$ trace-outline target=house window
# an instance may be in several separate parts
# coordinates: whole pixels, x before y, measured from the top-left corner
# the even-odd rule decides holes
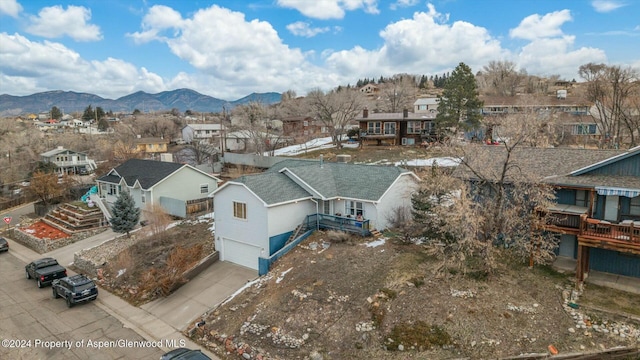
[[[427,105],[418,105],[418,110],[427,110]]]
[[[577,190],[576,193],[576,197],[575,204],[576,206],[587,207],[588,203],[587,196],[587,191],[585,190]]]
[[[325,214],[329,214],[331,213],[330,206],[330,201],[323,201],[323,213]]]
[[[237,202],[233,202],[233,204],[234,218],[243,219],[247,219],[246,207],[246,203]]]
[[[303,121],[303,126],[306,127],[309,125],[308,121]]]
[[[410,134],[419,134],[421,129],[421,122],[419,121],[408,121],[407,126],[407,133]]]
[[[640,215],[640,196],[635,196],[637,197],[631,198],[630,203],[630,208],[629,213],[632,215]]]
[[[368,128],[367,132],[370,134],[380,134],[381,132],[381,123],[379,122],[368,122]]]
[[[352,216],[363,215],[363,204],[362,202],[352,201],[346,201],[345,207],[345,213]]]
[[[106,192],[110,195],[116,195],[118,194],[117,189],[117,185],[113,184],[109,184],[108,191]]]
[[[200,187],[200,192],[201,194],[205,194],[209,192],[209,185],[207,184],[201,184]]]
[[[143,192],[142,191],[141,198],[141,203],[144,203],[142,204],[146,203],[146,194]]]
[[[396,133],[396,123],[394,122],[385,122],[384,125],[384,134],[387,135],[395,135]]]

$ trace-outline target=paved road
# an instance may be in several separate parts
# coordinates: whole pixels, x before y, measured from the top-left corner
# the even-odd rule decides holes
[[[134,331],[124,327],[122,323],[97,306],[94,302],[68,308],[62,299],[53,299],[50,287],[38,289],[33,281],[27,280],[24,275],[24,262],[17,258],[10,252],[0,254],[0,341],[0,359],[90,359],[94,360],[105,359],[157,359],[165,352],[155,346],[145,347],[152,344]],[[163,344],[160,346],[174,348],[178,344]],[[97,348],[102,345],[114,345],[111,347]]]

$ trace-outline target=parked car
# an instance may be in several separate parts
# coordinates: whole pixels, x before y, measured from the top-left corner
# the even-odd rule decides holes
[[[184,348],[178,348],[166,353],[160,357],[160,360],[211,360],[211,358],[206,355],[199,350],[195,350]]]
[[[25,270],[27,279],[35,278],[37,281],[37,286],[41,288],[52,283],[53,280],[65,277],[67,276],[67,271],[63,266],[59,265],[56,259],[48,257],[36,260],[26,265]]]
[[[5,238],[1,237],[0,238],[0,252],[6,252],[9,250],[9,246],[8,242]]]
[[[98,289],[95,283],[85,275],[80,274],[60,279],[54,280],[52,284],[52,292],[54,298],[64,297],[69,308],[78,303],[95,300],[98,295]]]

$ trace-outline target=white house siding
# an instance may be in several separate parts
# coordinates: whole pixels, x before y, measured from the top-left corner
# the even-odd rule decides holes
[[[216,179],[206,175],[188,167],[183,167],[175,173],[158,183],[153,188],[153,204],[159,204],[159,199],[161,196],[186,200],[190,200],[204,198],[218,187]],[[204,193],[200,193],[200,184],[208,184],[208,191]],[[151,204],[150,199],[147,199],[147,204]]]
[[[417,179],[410,174],[406,174],[399,177],[380,200],[377,206],[377,222],[375,227],[379,230],[385,229],[392,225],[388,221],[389,218],[393,218],[393,213],[399,208],[411,209],[411,196],[413,192],[417,191],[418,187]]]
[[[256,197],[243,186],[229,183],[222,191],[216,193],[214,197],[214,218],[216,226],[215,235],[215,244],[216,248],[220,253],[221,260],[229,260],[225,253],[223,245],[225,239],[243,243],[243,244],[264,249],[264,256],[268,256],[269,247],[267,230],[268,226],[267,209],[262,201]],[[241,202],[246,204],[247,216],[246,220],[233,218],[233,202]]]
[[[277,235],[294,230],[308,215],[316,213],[316,205],[312,201],[308,200],[295,203],[290,203],[269,208],[268,211],[268,237]]]

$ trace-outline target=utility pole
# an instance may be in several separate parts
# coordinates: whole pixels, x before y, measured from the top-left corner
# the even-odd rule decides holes
[[[221,117],[220,124],[220,142],[221,156],[224,157],[224,120],[226,120],[226,109],[224,105],[223,106],[223,116]]]

